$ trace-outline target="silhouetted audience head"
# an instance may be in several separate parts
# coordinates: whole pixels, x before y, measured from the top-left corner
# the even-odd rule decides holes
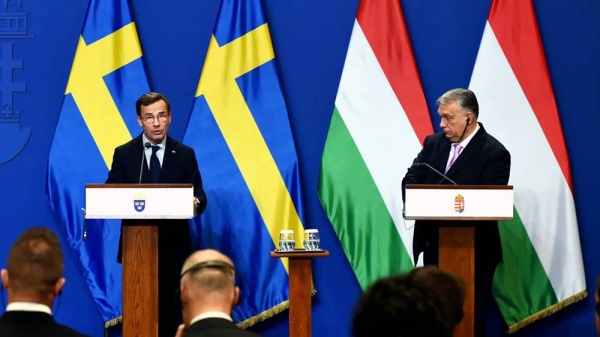
[[[40,303],[51,307],[54,299],[60,292],[66,281],[62,276],[64,268],[63,254],[57,237],[50,229],[39,227],[34,227],[23,232],[10,249],[6,269],[2,269],[1,274],[3,287],[8,290],[8,303],[21,301]]]
[[[436,297],[440,300],[443,322],[447,329],[451,331],[463,320],[463,310],[466,293],[466,286],[463,280],[455,274],[431,265],[413,269],[409,274],[416,283],[429,289],[434,292]]]
[[[391,276],[380,279],[373,283],[362,295],[356,308],[353,320],[352,332],[354,337],[363,337],[381,334],[399,337],[452,337],[454,327],[462,318],[462,310],[465,289],[464,282],[454,275],[435,267],[416,268],[408,274]]]
[[[233,263],[230,258],[215,250],[208,249],[198,251],[192,254],[186,261],[182,269],[180,285],[180,296],[183,320],[186,325],[190,323],[196,316],[208,311],[218,311],[230,316],[233,308],[239,301],[240,292],[239,288],[235,285],[235,268]]]

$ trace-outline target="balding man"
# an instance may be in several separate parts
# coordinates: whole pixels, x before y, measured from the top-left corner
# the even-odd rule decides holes
[[[39,227],[26,230],[13,245],[9,253],[7,269],[1,269],[2,286],[8,293],[8,305],[5,312],[0,319],[0,337],[26,337],[41,336],[74,337],[85,336],[70,328],[57,323],[53,318],[51,309],[53,301],[60,293],[66,281],[62,276],[64,265],[63,255],[56,235],[48,229]]]
[[[231,315],[234,306],[239,302],[240,290],[235,283],[235,267],[230,258],[215,250],[202,250],[194,253],[186,260],[182,269],[180,283],[180,293],[181,307],[185,330],[182,335],[186,337],[202,336],[225,337],[260,337],[254,333],[241,329],[234,324]]]

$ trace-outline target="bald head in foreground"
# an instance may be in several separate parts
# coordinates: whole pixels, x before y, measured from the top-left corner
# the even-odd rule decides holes
[[[225,255],[215,250],[208,249],[198,251],[189,256],[185,262],[181,272],[179,300],[181,301],[181,307],[184,323],[177,332],[177,336],[189,337],[210,335],[216,337],[260,337],[254,333],[241,329],[234,324],[230,313],[240,300],[240,288],[235,284],[236,272],[233,261]]]

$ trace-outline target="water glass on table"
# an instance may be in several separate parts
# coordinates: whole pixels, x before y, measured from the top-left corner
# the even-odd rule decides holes
[[[320,250],[320,242],[319,233],[317,229],[306,229],[304,232],[304,239],[303,243],[305,250],[310,251],[315,251]]]
[[[293,230],[282,230],[280,231],[279,240],[279,251],[285,252],[288,251],[293,251],[295,247],[295,243],[294,234]]]

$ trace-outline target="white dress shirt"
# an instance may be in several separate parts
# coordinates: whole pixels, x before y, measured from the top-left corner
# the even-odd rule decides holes
[[[166,148],[166,141],[167,137],[165,134],[165,136],[161,142],[161,143],[157,144],[155,144],[161,148],[156,152],[157,157],[159,160],[161,167],[162,167],[164,155]],[[150,159],[153,151],[151,146],[150,148],[149,148],[145,150],[145,154],[148,166],[149,170],[150,168]],[[143,144],[144,144],[149,141],[145,134],[143,134]],[[151,145],[155,145],[151,143],[150,141]]]
[[[461,145],[461,149],[459,151],[458,156],[459,156],[478,131],[480,128],[479,124],[477,122],[476,128],[473,133],[472,133],[467,137],[459,143]],[[450,147],[450,153],[447,161],[446,168],[452,160],[453,158],[455,148],[453,142],[453,146]]]
[[[46,314],[52,315],[51,309],[47,306],[43,304],[30,302],[14,302],[7,305],[6,311],[20,311],[39,312],[48,313]]]
[[[226,319],[232,322],[233,322],[233,319],[228,315],[222,312],[216,311],[208,311],[197,316],[192,319],[189,325],[191,325],[200,320],[210,318],[219,318]]]

